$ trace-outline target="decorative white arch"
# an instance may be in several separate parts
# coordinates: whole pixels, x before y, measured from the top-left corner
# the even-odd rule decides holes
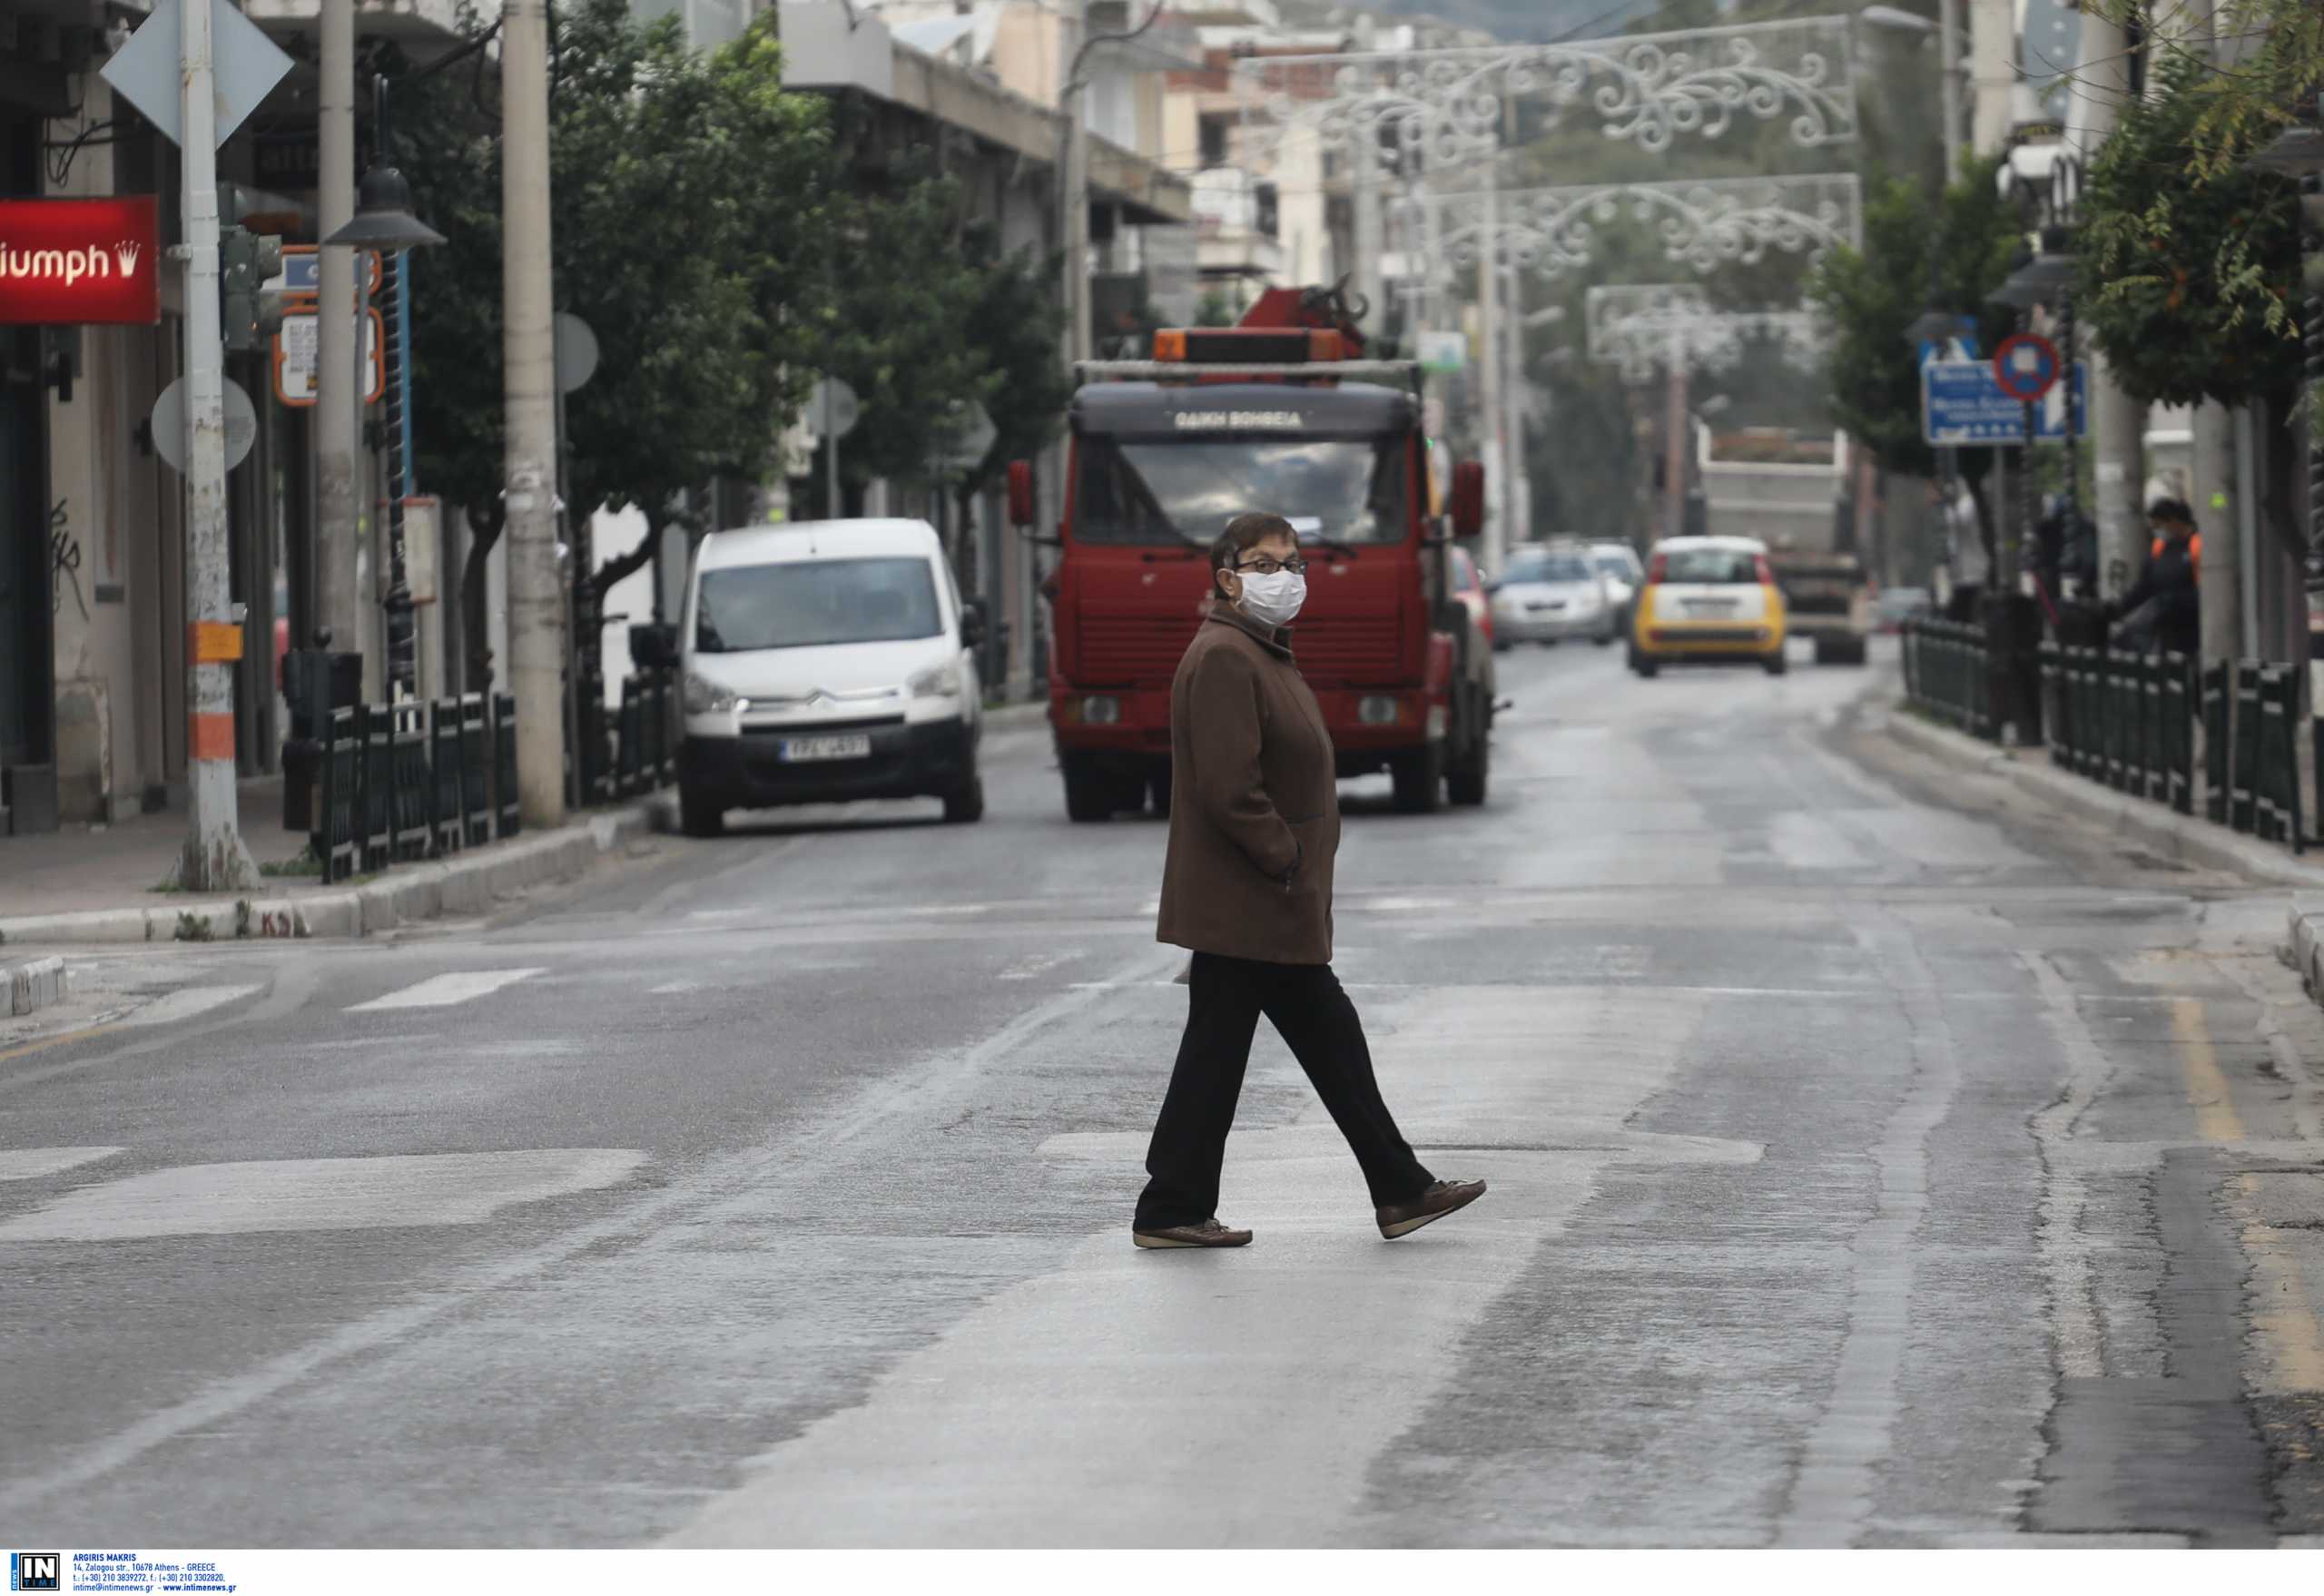
[[[1246,58],[1234,69],[1254,109],[1277,128],[1314,127],[1334,149],[1375,148],[1384,170],[1392,169],[1400,152],[1418,153],[1433,165],[1453,165],[1491,153],[1500,143],[1504,108],[1518,100],[1543,106],[1552,125],[1578,108],[1595,113],[1607,135],[1659,153],[1682,135],[1720,138],[1742,118],[1768,123],[1788,115],[1790,140],[1803,148],[1846,143],[1857,133],[1857,115],[1847,16],[1829,15],[1734,26],[1550,44],[1515,44],[1398,54],[1358,53]],[[1319,93],[1304,88],[1320,79],[1330,85]]]
[[[1827,320],[1808,310],[1735,311],[1714,310],[1701,287],[1690,284],[1594,286],[1585,293],[1586,348],[1592,362],[1617,368],[1627,381],[1642,382],[1677,364],[1683,372],[1731,370],[1743,358],[1747,340],[1777,340],[1783,360],[1797,370],[1819,370],[1829,346]]]
[[[1860,181],[1849,173],[1583,186],[1433,195],[1439,244],[1454,265],[1473,265],[1490,251],[1495,264],[1552,279],[1590,264],[1602,226],[1626,216],[1652,229],[1669,261],[1706,275],[1727,264],[1756,264],[1771,250],[1803,255],[1811,264],[1835,245],[1859,243],[1863,216]]]

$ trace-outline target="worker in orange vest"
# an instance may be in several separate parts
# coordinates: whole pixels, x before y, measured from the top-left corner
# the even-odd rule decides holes
[[[2117,642],[2138,651],[2152,649],[2194,656],[2200,650],[2201,613],[2198,585],[2201,538],[2190,507],[2183,499],[2166,498],[2154,500],[2147,512],[2155,533],[2147,566],[2135,585],[2111,609],[2111,618],[2119,621]]]

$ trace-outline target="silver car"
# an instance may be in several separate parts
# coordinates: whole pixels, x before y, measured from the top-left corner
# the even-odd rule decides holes
[[[1621,606],[1614,598],[1606,577],[1582,546],[1548,547],[1534,545],[1515,549],[1491,592],[1496,646],[1505,649],[1528,641],[1547,646],[1567,639],[1587,638],[1600,645],[1611,645],[1621,634]]]

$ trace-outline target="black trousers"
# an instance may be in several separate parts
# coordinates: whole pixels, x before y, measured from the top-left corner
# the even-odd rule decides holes
[[[1275,964],[1196,952],[1193,957],[1187,1021],[1169,1087],[1152,1137],[1147,1166],[1150,1179],[1137,1206],[1135,1226],[1143,1229],[1198,1223],[1216,1213],[1224,1154],[1258,1019],[1264,1012],[1296,1058],[1359,1161],[1375,1206],[1407,1202],[1433,1182],[1403,1138],[1380,1096],[1366,1040],[1354,1005],[1329,966]]]

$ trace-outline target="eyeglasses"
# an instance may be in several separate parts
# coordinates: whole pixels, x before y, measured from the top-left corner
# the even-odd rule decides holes
[[[1271,575],[1285,571],[1296,575],[1305,575],[1309,566],[1305,557],[1295,557],[1286,561],[1279,561],[1270,557],[1262,557],[1257,560],[1246,564],[1238,564],[1234,568],[1238,571],[1246,571],[1261,575]]]

